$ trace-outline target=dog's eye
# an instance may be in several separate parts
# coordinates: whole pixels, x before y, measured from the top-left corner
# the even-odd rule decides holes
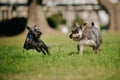
[[[38,29],[34,29],[35,33],[37,30]]]
[[[31,30],[30,28],[29,33],[32,33],[32,29]]]
[[[76,34],[80,31],[76,29],[77,30],[71,31],[75,34]]]

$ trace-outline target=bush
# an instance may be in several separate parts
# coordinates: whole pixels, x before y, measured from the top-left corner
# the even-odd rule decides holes
[[[57,29],[60,24],[65,24],[66,22],[64,19],[63,21],[62,14],[56,14],[54,15],[50,16],[52,17],[47,18],[48,23],[50,26],[51,27],[56,29],[56,27]]]
[[[15,17],[9,20],[3,21],[0,22],[0,36],[11,36],[16,35],[24,31],[25,30],[25,26],[27,21],[27,19],[22,17],[20,18]]]
[[[84,21],[81,17],[77,17],[77,20],[75,21],[77,21],[79,25],[81,25],[85,22]]]

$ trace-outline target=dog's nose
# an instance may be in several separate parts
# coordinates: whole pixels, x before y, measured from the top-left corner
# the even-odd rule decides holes
[[[73,39],[72,38],[72,34],[70,34],[69,38]]]
[[[26,49],[26,44],[24,44],[23,48]]]
[[[40,36],[42,35],[42,32],[40,32],[36,33]]]

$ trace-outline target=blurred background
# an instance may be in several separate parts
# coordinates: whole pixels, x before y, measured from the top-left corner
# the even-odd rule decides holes
[[[33,27],[31,26],[37,25],[44,34],[56,33],[57,32],[68,33],[73,25],[75,21],[78,21],[80,25],[86,22],[89,24],[92,22],[94,22],[98,25],[99,25],[102,31],[108,31],[113,32],[120,31],[120,0],[0,0],[0,37],[18,35],[25,32],[25,26],[27,25]]]
[[[0,80],[120,80],[120,0],[0,0]],[[98,55],[94,54],[91,47],[86,47],[84,50],[83,55],[77,55],[77,46],[76,42],[69,38],[70,33],[75,21],[77,21],[80,25],[87,21],[89,26],[91,22],[95,22],[96,25],[100,26],[102,31],[103,43],[101,46],[101,50]],[[41,38],[49,48],[51,56],[44,56],[40,51],[40,55],[36,50],[32,50],[26,51],[23,47],[26,37],[28,31],[26,29],[26,25],[32,27],[36,24],[40,29],[43,34]]]

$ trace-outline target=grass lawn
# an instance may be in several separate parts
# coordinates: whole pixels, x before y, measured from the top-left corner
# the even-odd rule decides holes
[[[23,45],[25,38],[25,36],[20,35],[20,36],[5,38],[0,38],[0,80],[120,80],[120,33],[113,33],[115,34],[109,33],[103,33],[103,43],[101,47],[101,52],[98,54],[94,54],[94,53],[90,47],[85,47],[84,52],[82,55],[78,55],[77,52],[77,42],[75,42],[68,38],[69,34],[67,35],[60,34],[48,36],[49,35],[42,35],[42,40],[51,48],[49,48],[51,55],[52,56],[46,56],[41,53],[42,52],[39,53],[35,50],[30,50],[28,51],[23,49]]]

